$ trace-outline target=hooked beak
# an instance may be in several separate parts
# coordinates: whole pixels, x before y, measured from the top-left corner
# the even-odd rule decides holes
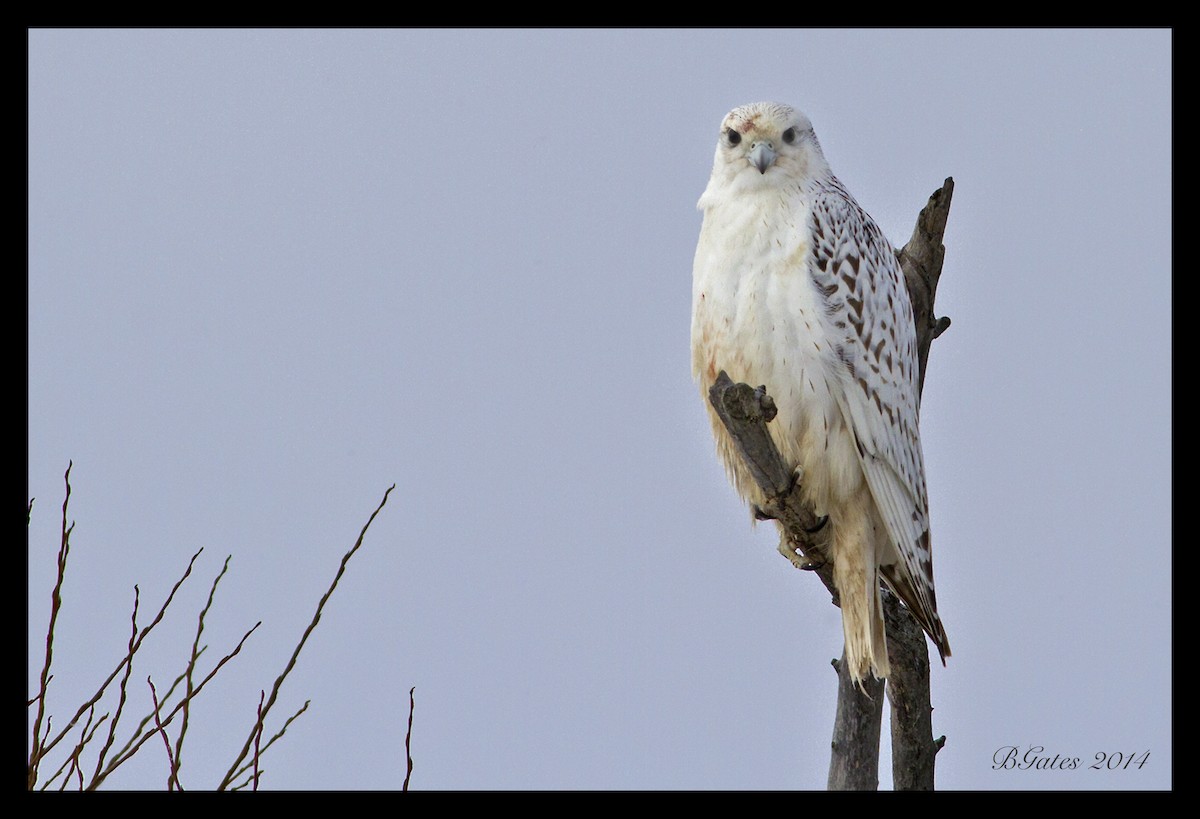
[[[760,142],[755,144],[749,154],[748,158],[749,162],[763,174],[774,162],[777,156],[776,152],[772,148],[769,143],[764,142]]]

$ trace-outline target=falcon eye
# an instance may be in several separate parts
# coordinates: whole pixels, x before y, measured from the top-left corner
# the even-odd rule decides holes
[[[795,143],[797,137],[795,128],[790,127],[782,133],[782,138],[784,142],[790,145]]]
[[[739,144],[741,140],[741,134],[733,128],[729,128],[726,132],[726,137],[729,145],[734,146]]]

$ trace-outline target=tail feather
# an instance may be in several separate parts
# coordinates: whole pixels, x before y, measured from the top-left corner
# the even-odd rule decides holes
[[[862,513],[851,508],[844,510],[836,519],[832,539],[834,581],[839,593],[845,641],[845,652],[851,678],[860,688],[869,673],[880,680],[889,674],[885,624],[880,589],[880,578],[876,554],[876,539],[874,528]]]
[[[936,609],[936,598],[932,586],[925,593],[929,601],[927,605],[922,605],[922,598],[914,587],[901,563],[881,566],[882,576],[887,585],[903,602],[918,623],[929,636],[938,650],[942,664],[946,666],[946,658],[952,655],[947,636]]]

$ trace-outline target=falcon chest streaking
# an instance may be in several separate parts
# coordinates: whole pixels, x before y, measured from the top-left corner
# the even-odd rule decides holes
[[[950,649],[936,611],[923,458],[918,433],[918,361],[912,311],[898,261],[881,231],[830,171],[808,118],[791,107],[772,103],[758,103],[734,109],[722,123],[710,181],[698,203],[705,216],[693,266],[692,369],[704,397],[722,369],[736,382],[765,385],[780,411],[769,428],[786,464],[796,472],[806,499],[820,515],[829,515],[830,553],[842,608],[847,658],[853,679],[886,676],[889,671],[879,586],[881,576],[906,604],[946,658]],[[764,500],[717,415],[708,407],[718,451],[737,490],[750,503]]]

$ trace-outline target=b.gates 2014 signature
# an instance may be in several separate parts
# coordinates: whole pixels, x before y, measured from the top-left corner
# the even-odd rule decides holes
[[[1048,755],[1043,746],[1030,746],[1023,753],[1019,745],[1001,746],[993,755],[993,770],[1073,770],[1083,768],[1097,770],[1140,770],[1146,763],[1149,757],[1149,751],[1117,752],[1096,752],[1090,764],[1084,763],[1081,757],[1065,756],[1061,754]]]

